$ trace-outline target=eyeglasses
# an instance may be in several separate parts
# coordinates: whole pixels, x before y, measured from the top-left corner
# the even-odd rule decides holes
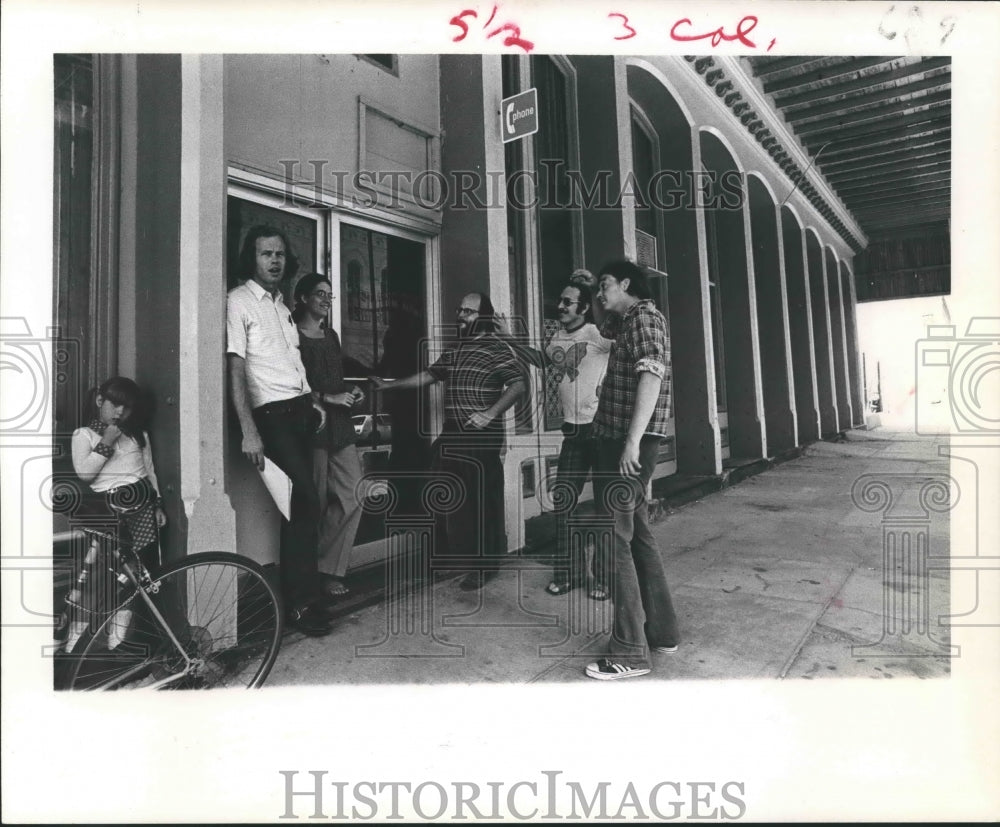
[[[567,307],[574,305],[578,305],[580,303],[579,300],[570,300],[562,296],[557,303],[557,306],[562,307],[564,306]]]
[[[309,296],[321,299],[327,299],[333,297],[333,293],[325,291],[318,290],[312,292]]]
[[[456,313],[460,315],[478,314],[479,310],[471,308],[463,307],[456,308]]]

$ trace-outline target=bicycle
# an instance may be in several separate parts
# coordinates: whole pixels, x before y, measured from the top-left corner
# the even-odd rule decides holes
[[[78,623],[85,617],[88,624],[78,639],[70,641],[69,651],[60,655],[68,689],[99,691],[124,688],[172,689],[209,689],[224,686],[261,687],[276,660],[282,636],[284,615],[281,597],[258,563],[235,554],[217,551],[195,553],[151,573],[134,551],[112,535],[91,527],[80,529],[91,538],[86,561],[109,587],[117,583],[114,599],[86,602],[77,588],[65,602]],[[82,569],[78,586],[87,578],[87,568]]]

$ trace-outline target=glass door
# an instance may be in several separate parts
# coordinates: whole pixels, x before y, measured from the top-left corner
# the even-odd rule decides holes
[[[434,433],[431,414],[431,393],[426,389],[373,395],[368,377],[401,378],[412,375],[427,366],[427,242],[343,220],[331,229],[337,239],[339,273],[330,274],[340,285],[339,301],[333,306],[331,321],[341,338],[346,378],[364,389],[366,398],[353,417],[363,469],[377,487],[380,471],[392,478],[398,497],[398,508],[407,511],[419,508],[422,483],[420,476],[429,466],[431,441]],[[384,517],[366,513],[357,534],[356,547],[385,540]],[[354,556],[353,565],[365,564],[368,553]],[[371,554],[379,557],[381,549],[372,549]]]

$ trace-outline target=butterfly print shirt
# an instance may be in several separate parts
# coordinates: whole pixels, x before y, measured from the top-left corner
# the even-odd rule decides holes
[[[558,386],[564,421],[574,424],[589,424],[593,419],[597,409],[599,388],[604,376],[612,343],[611,339],[604,338],[594,324],[588,323],[571,332],[560,329],[553,336],[546,347],[547,367],[550,376],[554,376]]]

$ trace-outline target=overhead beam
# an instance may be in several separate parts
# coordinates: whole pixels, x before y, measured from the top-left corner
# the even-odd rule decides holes
[[[835,181],[827,179],[830,184],[839,191],[848,190],[855,187],[873,184],[880,185],[898,180],[907,180],[915,177],[935,175],[951,175],[952,171],[950,159],[944,159],[938,163],[921,165],[900,164],[890,168],[875,168],[871,171],[859,169],[856,175],[845,176]]]
[[[799,122],[841,112],[848,112],[898,97],[945,87],[950,88],[951,82],[951,75],[949,71],[928,78],[866,94],[858,94],[841,100],[815,106],[806,106],[802,108],[784,107],[783,113],[787,122],[793,125]]]
[[[889,71],[867,76],[852,82],[848,82],[821,87],[797,94],[784,96],[775,95],[775,103],[782,108],[825,99],[859,90],[870,89],[883,84],[925,73],[951,64],[951,57],[932,57]]]
[[[901,214],[894,216],[888,217],[881,220],[872,220],[869,222],[863,222],[866,231],[873,234],[883,233],[894,230],[905,230],[912,226],[914,221],[914,216],[911,214]],[[930,216],[938,221],[947,221],[950,217],[950,212],[946,211],[937,216],[937,214]]]
[[[876,176],[866,179],[860,178],[840,183],[836,185],[838,192],[850,192],[866,188],[882,188],[888,185],[913,181],[926,180],[933,178],[941,178],[950,179],[951,175],[950,166],[944,166],[915,171],[905,170]]]
[[[876,218],[880,215],[896,211],[900,212],[907,211],[915,220],[924,212],[942,210],[946,204],[950,210],[950,191],[944,190],[940,196],[935,197],[933,193],[920,197],[914,195],[900,200],[870,201],[862,205],[849,205],[851,209],[857,216],[869,219]]]
[[[923,188],[917,187],[900,187],[897,192],[848,199],[844,199],[851,210],[863,211],[868,208],[872,208],[902,202],[901,205],[916,207],[926,202],[931,202],[941,199],[950,200],[950,183]]]
[[[831,141],[832,148],[828,147],[823,157],[835,156],[858,149],[863,149],[900,143],[904,143],[911,138],[936,132],[950,132],[950,118],[945,118],[940,121],[916,124],[900,129],[890,129],[876,135],[869,135],[846,141]]]
[[[930,108],[939,104],[951,104],[951,94],[950,89],[910,100],[902,101],[878,108],[861,110],[851,114],[826,118],[801,124],[795,128],[795,133],[801,137],[819,131],[842,128],[857,124],[886,120],[899,113],[906,113],[924,107]]]
[[[826,154],[819,163],[821,169],[827,174],[846,166],[852,169],[858,165],[859,158],[862,162],[880,158],[882,163],[897,161],[901,154],[905,152],[930,149],[951,151],[950,131],[925,136],[906,143],[903,147],[873,148],[865,147],[857,152],[845,154],[841,158],[828,160]]]
[[[845,60],[829,64],[825,64],[819,69],[783,79],[764,83],[764,92],[774,94],[796,88],[830,80],[834,78],[855,73],[876,66],[889,63],[900,58],[896,57],[884,57],[865,57]]]
[[[866,179],[872,176],[878,176],[912,168],[916,165],[946,166],[950,169],[951,157],[950,149],[937,152],[916,153],[903,156],[898,160],[889,160],[865,166],[861,160],[857,165],[836,170],[823,170],[826,180],[834,185],[858,179]]]
[[[800,137],[801,142],[809,149],[815,146],[820,146],[832,139],[836,141],[843,140],[871,138],[895,134],[901,129],[922,124],[950,124],[951,117],[950,104],[934,107],[922,112],[890,118],[883,122],[873,123],[842,129],[830,129]]]
[[[790,68],[795,68],[822,60],[824,56],[814,57],[795,57],[773,58],[749,58],[755,75],[760,78],[780,72]]]
[[[951,177],[950,170],[922,174],[897,176],[875,180],[868,183],[858,182],[850,186],[837,187],[836,190],[841,199],[846,201],[874,193],[886,191],[888,187],[894,188],[901,188],[908,185],[923,186],[934,186],[946,182],[950,183]]]
[[[948,214],[952,206],[948,199],[938,199],[922,205],[918,210],[909,205],[897,207],[885,206],[877,208],[868,207],[854,211],[857,217],[867,219],[868,222],[882,218],[887,218],[899,215],[905,215],[909,217],[911,224],[932,223],[928,221],[922,221],[922,216],[933,213]]]

